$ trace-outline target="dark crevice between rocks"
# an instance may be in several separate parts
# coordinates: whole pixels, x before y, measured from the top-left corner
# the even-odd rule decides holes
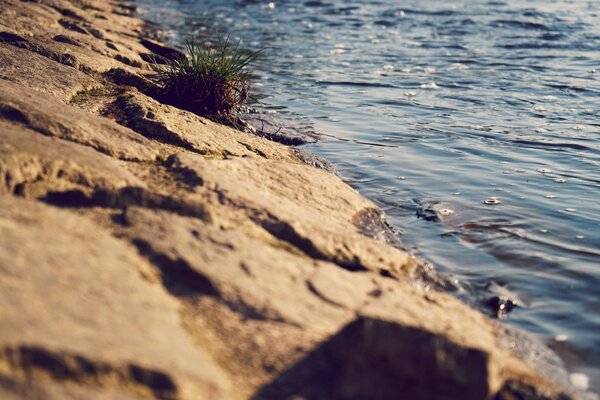
[[[112,68],[103,74],[103,77],[115,85],[136,87],[140,92],[145,92],[154,86],[153,82],[143,76],[130,71],[126,70],[122,68]]]
[[[204,181],[196,172],[189,168],[181,167],[177,161],[177,154],[171,154],[164,162],[162,165],[163,167],[167,168],[169,173],[172,177],[191,190],[204,186]]]
[[[89,35],[101,40],[105,39],[104,34],[99,30],[95,28],[90,24],[86,22],[82,19],[80,20],[76,20],[69,18],[61,18],[58,22],[62,27],[68,30],[82,34]]]
[[[488,354],[480,350],[462,347],[442,336],[417,328],[403,326],[393,322],[366,317],[360,317],[350,323],[255,393],[252,399],[259,400],[298,398],[315,399],[391,399],[398,398],[416,400],[446,399],[483,400],[490,395]]]
[[[144,136],[161,142],[167,144],[183,148],[190,151],[201,154],[192,144],[182,139],[160,123],[151,119],[146,110],[133,102],[129,101],[130,95],[125,93],[117,97],[104,111],[105,116],[112,116],[116,122],[131,129]]]
[[[531,385],[511,379],[508,379],[494,397],[493,400],[571,400],[574,398],[564,393],[561,393],[553,395],[549,395],[540,391],[539,389]]]
[[[0,118],[25,125],[29,125],[29,120],[27,116],[20,110],[8,104],[0,104]]]
[[[301,235],[287,222],[279,220],[272,216],[266,218],[253,218],[254,222],[261,226],[268,232],[277,238],[288,243],[310,257],[315,259],[333,262],[347,270],[352,271],[369,271],[360,262],[357,256],[350,260],[340,260],[325,254],[319,249],[314,244],[311,240]]]
[[[155,250],[149,242],[139,239],[133,239],[132,242],[137,248],[141,255],[146,258],[159,269],[164,287],[173,295],[177,297],[185,297],[195,295],[207,295],[213,297],[220,298],[219,292],[208,278],[192,268],[185,260],[179,259],[175,260]]]
[[[184,259],[171,257],[154,248],[148,241],[133,237],[132,241],[142,256],[148,259],[150,263],[159,269],[163,286],[169,293],[178,298],[186,298],[200,296],[208,296],[216,299],[232,311],[249,320],[276,322],[299,327],[296,323],[288,321],[281,316],[271,310],[261,310],[247,303],[239,295],[232,298],[222,295],[218,287],[214,285],[208,277],[195,269]]]
[[[69,54],[60,54],[49,50],[19,35],[9,32],[0,32],[0,42],[6,43],[16,47],[30,51],[57,62],[74,68],[79,68],[79,63],[75,57]]]
[[[306,283],[308,290],[322,301],[329,304],[340,308],[347,309],[347,307],[328,298],[322,295],[313,284],[309,279]]]
[[[46,3],[47,5],[65,17],[66,17],[80,21],[84,21],[84,18],[82,17],[74,11],[69,9],[60,7],[56,5]]]
[[[180,58],[185,57],[184,53],[172,47],[166,46],[152,40],[146,38],[142,38],[139,43],[151,52],[147,53],[140,54],[145,61],[152,63],[163,63],[167,60],[174,60]],[[143,58],[146,56],[147,60]]]
[[[168,374],[160,371],[146,368],[136,364],[122,365],[114,365],[89,359],[80,355],[64,352],[54,352],[40,347],[26,346],[5,348],[0,351],[0,359],[9,365],[10,369],[28,377],[38,373],[45,373],[52,379],[59,381],[70,381],[80,384],[95,386],[107,386],[116,381],[125,388],[135,392],[148,391],[157,399],[178,399],[178,387]]]
[[[266,154],[265,153],[246,143],[240,142],[237,143],[244,147],[249,151],[254,153],[261,157],[266,158],[268,158]]]
[[[71,37],[61,34],[54,36],[52,39],[57,42],[62,43],[68,44],[79,47],[82,47],[82,44],[77,40]]]
[[[117,209],[123,209],[132,206],[169,211],[182,216],[204,219],[208,219],[208,214],[202,205],[195,203],[177,199],[173,197],[152,192],[144,188],[136,187],[123,187],[125,188],[111,190],[103,189],[96,189],[88,193],[78,189],[63,191],[50,191],[38,199],[54,206],[75,208],[82,207],[101,207]]]

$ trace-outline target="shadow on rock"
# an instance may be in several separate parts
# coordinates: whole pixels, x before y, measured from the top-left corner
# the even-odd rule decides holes
[[[402,326],[394,322],[364,317],[359,317],[274,380],[259,390],[254,396],[253,400],[264,399],[301,398],[310,399],[448,399],[485,399],[490,395],[488,360],[488,354],[481,350],[462,347],[442,336],[413,327]]]

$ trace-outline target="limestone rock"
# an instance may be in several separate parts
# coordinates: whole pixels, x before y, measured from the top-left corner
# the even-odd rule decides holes
[[[77,92],[100,85],[95,80],[72,67],[61,64],[35,53],[0,42],[0,79],[5,79],[33,89],[39,91],[52,94],[60,99],[64,102],[68,102]]]
[[[175,303],[157,286],[144,279],[140,268],[144,263],[130,248],[85,219],[64,211],[3,195],[0,199],[0,296],[0,374],[3,391],[9,379],[20,388],[32,382],[42,387],[45,380],[59,381],[83,386],[114,389],[124,393],[133,392],[129,398],[154,396],[167,399],[204,399],[227,398],[228,381],[208,355],[196,348],[180,325]]]
[[[0,17],[5,23],[9,36],[0,31],[0,41],[34,52],[57,62],[87,71],[104,72],[112,68],[127,66],[137,68],[145,64],[136,50],[144,48],[133,40],[125,40],[125,45],[115,46],[113,39],[119,40],[119,36],[111,34],[116,24],[104,23],[100,10],[88,9],[84,10],[68,1],[44,0],[34,3],[6,0],[12,5],[0,10]],[[134,25],[139,26],[139,20]]]
[[[178,285],[177,280],[185,281],[190,293],[207,294],[217,297],[231,308],[250,319],[269,320],[304,327],[327,333],[333,333],[351,314],[323,301],[311,291],[306,282],[308,278],[325,264],[278,249],[234,230],[223,231],[197,219],[181,217],[170,213],[130,207],[123,218],[129,227],[126,234],[147,257],[163,259],[161,272],[168,288],[172,287],[178,296],[188,291]]]
[[[378,241],[365,237],[353,223],[354,215],[376,207],[335,176],[305,165],[266,160],[255,160],[247,158],[227,160],[207,160],[197,156],[182,153],[174,156],[172,168],[185,170],[197,177],[197,181],[202,183],[197,189],[218,193],[219,202],[229,204],[246,212],[249,217],[275,236],[290,243],[311,257],[331,261],[352,270],[369,270],[404,276],[417,275],[419,264],[411,255],[401,250],[387,246]]]
[[[0,80],[0,117],[22,124],[28,128],[39,132],[45,135],[59,138],[82,144],[93,148],[105,154],[125,160],[138,161],[153,161],[158,154],[158,150],[149,140],[127,128],[123,127],[108,119],[95,116],[68,105],[64,105],[56,101],[55,97],[35,91],[7,81]]]
[[[0,192],[16,193],[30,197],[42,196],[50,192],[57,192],[77,189],[84,190],[100,189],[109,190],[117,190],[128,186],[143,187],[143,183],[136,178],[116,160],[92,149],[70,142],[45,136],[16,124],[0,121]]]
[[[282,145],[264,140],[250,134],[244,133],[200,117],[192,113],[159,103],[151,98],[139,93],[129,93],[118,97],[112,109],[121,123],[141,133],[147,137],[178,146],[209,156],[218,158],[231,157],[256,157],[294,161],[296,160],[291,149]]]

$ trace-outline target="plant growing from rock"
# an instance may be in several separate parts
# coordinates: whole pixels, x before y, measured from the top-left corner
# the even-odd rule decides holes
[[[203,116],[211,117],[236,125],[238,109],[247,100],[250,87],[250,74],[247,67],[258,58],[261,51],[254,52],[242,49],[239,42],[232,44],[229,35],[224,39],[219,39],[215,46],[207,42],[202,44],[195,39],[188,39],[185,44],[185,53],[170,59],[162,57],[153,63],[152,67],[156,73],[154,80],[159,85],[161,93],[161,100],[167,103]]]

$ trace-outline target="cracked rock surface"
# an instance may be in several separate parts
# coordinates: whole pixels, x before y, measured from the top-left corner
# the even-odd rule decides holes
[[[430,268],[401,247],[376,206],[329,172],[314,167],[315,162],[294,149],[169,106],[152,97],[149,64],[153,52],[165,54],[177,51],[148,38],[132,3],[107,0],[0,0],[0,399],[8,399],[380,399],[570,399],[580,395],[538,372],[498,342],[503,328],[448,294],[434,289],[444,286]]]

